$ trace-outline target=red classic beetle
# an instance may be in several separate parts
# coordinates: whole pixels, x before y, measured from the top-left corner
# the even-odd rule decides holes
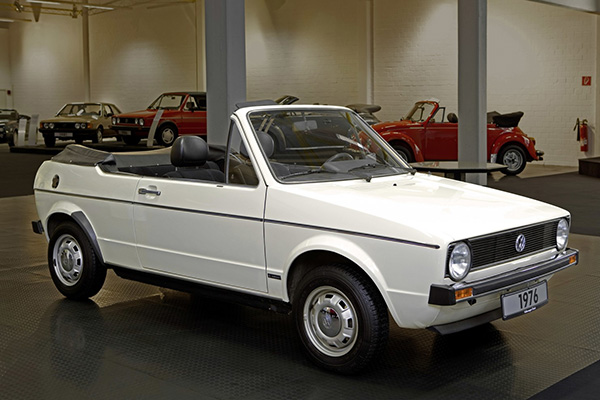
[[[399,121],[378,123],[372,126],[384,139],[390,143],[399,154],[409,162],[417,162],[439,160],[458,160],[458,117],[453,113],[448,113],[446,122],[446,108],[440,106],[438,100],[426,100],[417,102],[409,113]],[[535,150],[535,139],[525,135],[517,125],[523,113],[519,112],[507,114],[500,114],[496,112],[488,113],[487,138],[488,161],[505,164],[509,167],[504,172],[509,175],[516,175],[523,171],[528,161],[542,160],[543,152]]]
[[[206,122],[206,92],[169,92],[161,95],[145,110],[115,115],[112,119],[112,129],[116,130],[125,143],[129,145],[135,145],[143,138],[147,137],[152,123],[158,110],[164,110],[156,130],[155,137],[159,144],[165,146],[171,146],[179,135],[196,135],[205,138],[207,133]]]

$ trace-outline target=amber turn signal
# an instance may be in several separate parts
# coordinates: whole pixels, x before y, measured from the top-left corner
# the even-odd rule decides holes
[[[471,288],[467,288],[463,289],[455,291],[455,300],[458,301],[458,300],[470,297],[473,295],[473,289]]]
[[[577,262],[577,256],[575,255],[571,255],[573,256],[570,256],[569,260],[569,264],[573,264]]]

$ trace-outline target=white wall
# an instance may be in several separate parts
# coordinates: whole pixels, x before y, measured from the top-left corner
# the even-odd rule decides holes
[[[577,159],[587,155],[580,152],[573,129],[577,117],[595,124],[596,56],[596,36],[597,16],[558,7],[518,0],[488,0],[488,80],[487,95],[488,109],[503,113],[522,110],[525,114],[520,125],[524,132],[536,138],[537,148],[546,152],[545,163],[556,165],[577,165]],[[413,0],[409,1],[377,0],[375,6],[375,102],[382,106],[381,117],[385,119],[395,119],[403,115],[415,101],[431,97],[439,98],[449,111],[457,112],[457,0]],[[581,87],[582,76],[592,76],[592,87]]]
[[[360,59],[362,48],[356,44],[362,40],[363,32],[355,28],[365,23],[362,12],[364,0],[305,0],[301,1],[283,0],[253,0],[246,2],[247,86],[247,99],[274,99],[287,94],[298,96],[302,103],[347,104],[358,101],[359,88],[364,77],[359,75],[359,64],[365,60]]]
[[[38,23],[12,23],[9,29],[10,55],[10,64],[13,91],[12,97],[14,106],[21,114],[39,114],[43,118],[53,116],[66,102],[83,101],[84,97],[82,64],[82,41],[81,20],[74,19],[51,15],[44,15]]]
[[[588,119],[593,127],[600,112],[597,56],[598,16],[563,8],[521,0],[488,0],[488,109],[502,112],[525,111],[520,127],[538,140],[538,148],[546,152],[545,164],[576,165],[579,157],[600,155],[600,141],[595,140],[595,151],[581,154],[572,129],[577,117]],[[367,0],[246,0],[247,94],[249,99],[276,98],[285,94],[297,95],[305,103],[347,104],[366,101],[365,14]],[[142,6],[90,16],[91,100],[114,102],[126,111],[143,108],[164,90],[203,90],[203,2],[150,9]],[[396,119],[403,115],[416,100],[432,97],[439,98],[449,111],[457,112],[457,0],[373,0],[374,66],[374,101],[383,107],[379,114],[382,119]],[[10,69],[14,106],[23,113],[40,113],[42,118],[53,114],[64,102],[83,100],[81,20],[44,14],[38,23],[16,23],[9,26]],[[592,75],[592,87],[582,87],[580,78],[585,75]],[[0,60],[0,81],[3,66]],[[3,41],[0,31],[0,50]]]

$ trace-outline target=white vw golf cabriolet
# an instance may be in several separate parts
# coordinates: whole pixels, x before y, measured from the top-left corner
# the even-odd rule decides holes
[[[185,291],[214,295],[293,315],[307,356],[321,367],[343,373],[355,373],[366,367],[384,348],[388,334],[388,313],[401,328],[429,328],[443,334],[456,332],[500,318],[507,319],[534,311],[548,302],[548,280],[555,272],[578,263],[578,251],[567,247],[570,224],[569,212],[550,205],[492,189],[414,172],[370,126],[348,108],[328,106],[267,105],[263,103],[243,104],[231,117],[227,147],[209,146],[201,137],[179,137],[171,148],[152,152],[112,154],[73,144],[39,168],[34,185],[39,220],[33,223],[34,232],[44,233],[49,241],[48,258],[51,276],[59,291],[70,299],[84,299],[99,293],[109,268],[121,277]]]

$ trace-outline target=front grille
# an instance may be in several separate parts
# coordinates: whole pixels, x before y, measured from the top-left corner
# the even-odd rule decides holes
[[[119,117],[119,124],[137,124],[136,119],[138,118],[129,118]]]
[[[524,227],[487,236],[470,239],[468,241],[472,250],[472,270],[479,269],[511,260],[552,248],[556,246],[557,221],[552,221],[546,223]],[[524,234],[526,241],[525,248],[520,253],[516,249],[516,244],[517,238],[520,234]]]
[[[54,124],[54,128],[55,130],[64,129],[74,129],[75,122],[55,122]]]

